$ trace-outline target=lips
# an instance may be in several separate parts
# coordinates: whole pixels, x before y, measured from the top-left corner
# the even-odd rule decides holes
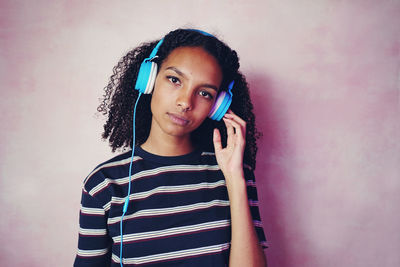
[[[167,114],[173,123],[174,123],[181,126],[186,126],[190,121],[187,119],[181,116],[177,115],[178,114],[167,113]]]

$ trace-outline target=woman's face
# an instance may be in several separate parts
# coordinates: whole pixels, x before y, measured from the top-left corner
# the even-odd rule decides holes
[[[151,102],[152,120],[152,127],[151,131],[156,131],[160,134],[164,134],[177,137],[190,137],[190,133],[200,126],[207,116],[210,111],[215,100],[222,80],[222,71],[216,59],[202,48],[198,47],[180,47],[173,50],[161,65],[157,76]]]

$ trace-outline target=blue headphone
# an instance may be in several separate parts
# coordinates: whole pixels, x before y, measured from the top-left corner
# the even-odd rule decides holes
[[[141,64],[135,86],[135,89],[144,94],[151,94],[153,90],[158,69],[158,64],[152,61],[156,57],[158,50],[162,44],[164,39],[161,39],[152,51],[149,57],[145,59]],[[232,96],[233,96],[231,91],[235,82],[233,81],[229,83],[228,90],[222,90],[220,91],[208,116],[212,120],[220,121],[227,111],[232,101]],[[212,35],[203,31],[194,29],[187,29],[193,31],[195,31],[207,36],[215,37]]]

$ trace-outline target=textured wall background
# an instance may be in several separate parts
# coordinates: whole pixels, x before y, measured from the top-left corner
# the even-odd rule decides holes
[[[111,156],[107,144],[100,141],[103,118],[96,114],[96,108],[113,66],[126,51],[142,42],[159,38],[171,29],[184,26],[201,28],[219,36],[238,52],[241,58],[241,69],[247,75],[252,91],[258,124],[265,136],[260,140],[257,173],[263,223],[271,246],[266,251],[271,267],[304,266],[400,266],[400,209],[400,149],[399,64],[400,2],[395,0],[377,1],[304,0],[232,1],[65,1],[19,1],[1,0],[0,5],[0,121],[0,212],[1,266],[71,266],[77,245],[78,217],[81,184],[86,175],[98,164]]]

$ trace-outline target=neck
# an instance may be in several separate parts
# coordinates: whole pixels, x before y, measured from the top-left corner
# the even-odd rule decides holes
[[[167,135],[160,131],[154,130],[158,127],[152,127],[148,139],[140,146],[145,150],[150,153],[157,155],[164,156],[177,156],[184,155],[190,153],[195,149],[193,145],[191,140],[190,135],[182,136],[177,136]]]

